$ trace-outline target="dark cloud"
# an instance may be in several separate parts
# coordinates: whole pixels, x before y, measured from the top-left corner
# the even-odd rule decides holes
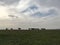
[[[39,8],[35,5],[32,5],[28,8],[31,10],[37,10]]]
[[[57,15],[57,13],[55,9],[51,9],[49,10],[47,11],[49,12],[39,12],[39,11],[31,15],[31,16],[36,17],[42,17],[54,15]]]
[[[33,5],[31,5],[26,9],[20,12],[24,13],[27,12],[34,11],[38,10],[38,7],[37,6],[32,4]]]
[[[18,18],[18,16],[12,15],[8,15],[9,17],[14,18]]]

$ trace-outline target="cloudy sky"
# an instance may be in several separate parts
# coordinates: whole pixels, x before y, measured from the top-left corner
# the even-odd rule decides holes
[[[24,28],[28,28],[31,27],[29,28],[33,27],[36,28],[34,27],[39,28],[46,28],[51,29],[56,28],[60,28],[60,0],[0,0],[0,28],[7,28],[5,27],[9,28],[13,27],[11,28],[19,28],[19,27]]]

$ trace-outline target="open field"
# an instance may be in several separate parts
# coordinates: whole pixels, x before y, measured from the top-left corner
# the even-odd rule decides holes
[[[60,30],[48,30],[50,31],[46,30],[42,30],[38,31],[40,30],[36,31],[33,30],[29,31],[31,30],[25,31],[18,30],[20,31],[18,31],[14,30],[16,31],[10,30],[12,31],[8,30],[4,30],[6,31],[1,30],[0,33],[0,45],[60,45]]]

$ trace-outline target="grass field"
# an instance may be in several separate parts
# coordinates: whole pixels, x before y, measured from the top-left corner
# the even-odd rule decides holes
[[[5,31],[7,30],[3,31],[1,29],[0,34],[0,45],[60,45],[60,30],[48,30],[50,31],[46,30],[34,31],[20,31],[22,30],[18,31],[12,31],[14,30],[8,31],[10,30]]]

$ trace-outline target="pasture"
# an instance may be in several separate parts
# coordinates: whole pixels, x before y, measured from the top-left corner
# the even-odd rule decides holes
[[[17,30],[19,31],[15,30],[16,31],[12,30],[0,30],[0,45],[60,45],[60,30],[24,30],[26,31],[22,30]]]

